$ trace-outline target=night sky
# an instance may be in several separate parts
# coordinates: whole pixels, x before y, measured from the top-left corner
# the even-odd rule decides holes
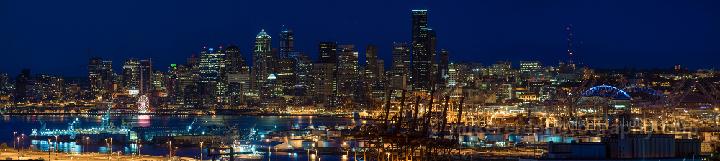
[[[0,0],[0,71],[15,75],[23,68],[31,68],[34,73],[49,73],[70,76],[86,76],[87,61],[92,56],[99,56],[113,60],[117,70],[126,58],[152,58],[155,68],[163,70],[171,63],[184,63],[186,58],[200,50],[202,46],[213,46],[235,44],[241,47],[243,54],[249,57],[255,36],[262,27],[276,39],[282,25],[287,25],[295,32],[296,48],[316,59],[318,41],[333,41],[355,44],[363,57],[365,45],[378,44],[381,56],[389,64],[392,42],[410,41],[410,9],[426,9],[430,11],[429,24],[438,34],[438,47],[449,49],[453,62],[472,61],[490,64],[498,60],[514,61],[536,59],[552,65],[566,57],[565,24],[572,24],[576,33],[578,61],[596,68],[669,68],[676,63],[692,68],[706,68],[719,67],[720,53],[720,1],[712,0],[530,0],[447,0],[439,1],[361,0],[217,0],[199,1],[163,0],[114,1],[98,0],[46,1],[24,0]],[[274,38],[274,48],[279,42]]]

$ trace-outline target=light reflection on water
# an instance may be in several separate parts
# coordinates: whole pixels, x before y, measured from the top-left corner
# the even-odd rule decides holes
[[[146,115],[142,116],[124,115],[112,115],[107,121],[115,126],[127,125],[131,128],[163,128],[168,129],[185,128],[197,119],[196,123],[205,126],[228,126],[240,129],[255,129],[262,133],[267,133],[267,131],[284,130],[294,128],[305,128],[309,126],[325,126],[346,125],[350,124],[350,120],[328,117],[290,116],[227,116],[223,115],[211,116],[189,116],[185,115],[163,116]],[[32,115],[12,116],[4,115],[0,122],[0,141],[12,145],[12,132],[29,135],[33,129],[40,129],[43,125],[48,129],[68,129],[69,123],[77,119],[81,123],[74,125],[74,129],[87,129],[103,125],[102,115]],[[94,140],[89,143],[82,141],[83,135],[78,135],[79,140],[68,137],[60,137],[60,142],[56,143],[54,137],[49,144],[45,137],[28,137],[22,141],[23,147],[35,149],[41,151],[56,151],[64,153],[96,152],[103,153],[108,153],[111,149],[102,141],[104,136],[89,136]],[[120,151],[124,154],[133,154],[138,152],[139,146],[143,155],[151,155],[162,156],[168,154],[167,145],[145,143],[141,146],[126,141],[122,142],[118,137],[112,146],[112,152]],[[174,153],[179,156],[198,157],[200,149],[195,146],[190,147],[181,147]],[[273,153],[273,160],[308,160],[303,154],[298,155],[290,154]],[[325,160],[338,160],[339,156],[319,156]]]

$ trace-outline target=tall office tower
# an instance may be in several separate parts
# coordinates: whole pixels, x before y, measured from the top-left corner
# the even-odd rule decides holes
[[[199,107],[199,92],[197,88],[197,83],[199,79],[199,75],[192,65],[179,65],[170,68],[174,69],[172,72],[176,78],[177,88],[173,91],[175,91],[176,102],[183,105],[183,107],[188,108],[194,108]]]
[[[227,80],[228,88],[227,94],[231,105],[239,105],[245,102],[245,93],[249,92],[251,82],[250,81],[250,70],[245,61],[238,47],[236,46],[230,46],[225,49],[225,63],[226,61],[225,70],[225,76]]]
[[[140,83],[139,82],[140,87],[140,90],[141,94],[152,92],[152,72],[153,72],[151,59],[143,59],[139,61]]]
[[[449,66],[449,53],[447,50],[443,49],[440,51],[439,58],[437,74],[437,77],[438,83],[443,83],[447,82]]]
[[[428,26],[428,14],[427,10],[412,10],[411,14],[412,18],[412,50],[411,85],[414,90],[427,91],[431,88],[434,78],[432,69],[433,67],[433,58],[435,49],[434,47],[435,33]]]
[[[200,82],[199,88],[201,87],[200,91],[203,95],[202,94],[203,101],[203,105],[207,105],[207,107],[214,107],[217,103],[221,103],[227,100],[224,96],[226,90],[226,86],[223,80],[223,72],[225,68],[225,54],[223,51],[222,47],[216,48],[218,49],[204,47],[200,54],[199,66]]]
[[[312,92],[315,102],[325,107],[333,107],[337,104],[337,100],[335,98],[336,87],[337,82],[335,78],[337,73],[337,65],[334,63],[326,63],[320,62],[312,65],[312,69],[311,74],[313,78]]]
[[[369,92],[370,98],[377,99],[382,99],[383,96],[384,98],[385,88],[384,61],[378,58],[377,47],[373,45],[368,45],[366,49],[366,64],[365,73],[363,76],[365,80],[363,84],[367,85],[367,92]]]
[[[294,87],[297,83],[296,66],[297,60],[296,56],[299,54],[294,50],[294,35],[292,31],[285,26],[283,26],[279,35],[280,39],[279,51],[277,63],[277,81],[280,89],[282,89],[282,95],[294,95]]]
[[[204,83],[213,83],[213,84],[222,80],[222,71],[225,66],[225,54],[222,50],[222,48],[219,49],[203,47],[203,49],[200,53],[199,67],[200,77],[200,81]]]
[[[282,57],[289,57],[289,56],[293,51],[294,53],[294,35],[292,31],[285,26],[283,26],[279,35],[280,39],[279,52],[279,56]]]
[[[337,43],[335,42],[321,42],[319,45],[319,63],[337,63],[338,59],[337,54]]]
[[[295,86],[294,95],[297,96],[308,96],[308,91],[311,87],[313,85],[312,81],[312,77],[311,73],[312,69],[312,64],[313,66],[312,59],[307,55],[302,53],[298,53],[295,57],[295,73],[297,81]]]
[[[378,61],[379,61],[377,53],[377,47],[373,45],[368,45],[366,49],[366,70],[365,74],[370,74],[365,76],[368,78],[372,78],[371,79],[375,78],[379,78],[381,74],[380,69],[382,64],[379,64]]]
[[[178,65],[176,64],[171,64],[168,68],[166,76],[163,84],[165,85],[167,96],[167,101],[169,105],[177,105],[179,104],[178,97],[180,97],[180,95],[178,91],[180,89],[178,76],[177,69]]]
[[[22,69],[20,74],[16,77],[15,82],[14,101],[17,103],[26,102],[31,100],[29,93],[29,88],[31,88],[31,80],[30,69]]]
[[[163,71],[157,71],[157,70],[152,72],[151,87],[151,91],[155,92],[161,95],[163,95],[167,93],[167,86],[166,81],[168,77],[168,74],[161,72]]]
[[[94,57],[90,59],[88,66],[88,75],[90,86],[91,91],[94,99],[99,99],[106,100],[110,99],[114,90],[113,87],[114,74],[112,66],[112,60],[104,60],[98,57]]]
[[[357,84],[359,74],[358,59],[358,53],[354,46],[355,45],[340,45],[339,48],[337,72],[338,88],[337,96],[341,99],[349,100],[353,98],[356,91],[358,87]]]
[[[127,91],[132,94],[138,94],[140,90],[140,64],[139,60],[132,58],[125,60],[123,67],[122,82],[122,83],[124,90]]]
[[[273,93],[270,88],[269,83],[268,78],[272,78],[275,79],[275,65],[276,61],[271,46],[271,36],[266,33],[263,28],[256,36],[254,51],[253,56],[253,67],[251,71],[252,73],[253,92],[262,99],[269,98]]]
[[[392,70],[390,73],[390,83],[392,89],[407,89],[407,84],[409,76],[410,54],[410,49],[407,43],[393,43],[392,60]]]

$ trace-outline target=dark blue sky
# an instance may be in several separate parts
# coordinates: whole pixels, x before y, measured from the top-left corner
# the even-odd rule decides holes
[[[185,59],[205,45],[238,44],[249,57],[254,37],[262,27],[276,38],[281,25],[287,25],[296,33],[296,47],[315,58],[317,54],[317,42],[329,40],[355,44],[363,54],[366,44],[378,44],[381,57],[389,61],[392,41],[410,41],[410,9],[419,8],[430,9],[430,26],[437,31],[439,48],[450,49],[452,61],[476,61],[489,64],[499,60],[518,60],[537,59],[553,65],[565,57],[566,42],[563,25],[573,24],[576,32],[578,59],[592,67],[603,68],[635,67],[640,68],[669,67],[675,64],[681,64],[693,68],[717,68],[720,52],[720,2],[712,0],[538,0],[401,1],[397,0],[285,0],[281,1],[265,0],[248,1],[242,0],[211,0],[205,1],[159,0],[117,1],[75,0],[71,1],[1,0],[0,5],[0,71],[15,74],[22,68],[31,68],[34,73],[54,73],[72,76],[85,76],[88,57],[99,56],[111,59],[118,68],[127,57],[152,58],[156,68],[164,69],[169,63],[184,63]]]

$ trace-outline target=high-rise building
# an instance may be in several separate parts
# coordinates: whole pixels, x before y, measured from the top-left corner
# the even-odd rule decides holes
[[[246,93],[250,93],[250,70],[245,61],[241,53],[239,48],[236,46],[230,46],[225,49],[225,59],[226,63],[225,68],[225,76],[227,80],[228,88],[227,94],[231,105],[239,105],[245,102],[246,97]]]
[[[309,95],[309,91],[313,84],[312,78],[312,74],[313,64],[311,58],[307,55],[302,53],[298,53],[294,58],[295,58],[295,73],[297,81],[295,86],[294,95],[297,96],[307,96]]]
[[[94,57],[90,59],[88,66],[88,75],[90,86],[91,91],[95,99],[101,98],[105,100],[110,99],[113,91],[114,77],[113,79],[114,74],[112,66],[112,60],[104,60],[98,57]]]
[[[337,52],[337,43],[333,42],[321,42],[319,45],[319,63],[337,63],[338,59]]]
[[[35,97],[39,100],[50,102],[55,102],[60,101],[64,99],[64,79],[61,77],[45,74],[41,74],[37,76],[36,87],[37,92]]]
[[[138,94],[140,89],[140,64],[139,60],[132,58],[130,58],[125,61],[122,68],[123,69],[122,78],[122,83],[124,90],[129,92],[131,93]]]
[[[281,30],[279,35],[280,39],[279,52],[280,57],[289,57],[289,56],[293,51],[294,53],[294,35],[292,31],[285,26],[283,26]]]
[[[225,53],[223,52],[221,47],[217,49],[213,48],[203,47],[203,49],[200,53],[199,67],[200,77],[200,81],[204,83],[216,83],[222,80],[223,75],[223,71],[225,67]]]
[[[271,46],[271,36],[266,33],[264,29],[257,34],[255,41],[255,46],[253,52],[253,67],[251,70],[252,74],[253,91],[252,93],[262,99],[269,98],[274,92],[270,91],[275,88],[270,86],[268,78],[276,78],[274,68],[275,70],[275,56],[273,53]]]
[[[423,91],[429,91],[435,76],[433,74],[433,58],[435,50],[435,42],[434,44],[435,36],[434,31],[428,27],[428,10],[411,10],[412,22],[412,53],[411,57],[412,61],[411,82],[412,89]]]
[[[296,60],[297,53],[294,50],[294,36],[293,32],[286,27],[284,25],[279,35],[280,39],[279,52],[277,60],[276,58],[277,67],[276,71],[277,81],[278,85],[281,90],[283,95],[293,95],[294,91],[294,87],[297,82],[297,78],[295,69],[297,61]]]
[[[32,79],[30,73],[30,69],[22,69],[19,75],[16,77],[15,82],[14,100],[16,103],[27,102],[31,100],[32,100],[32,96],[30,94],[30,89],[32,85],[31,83]]]
[[[123,73],[122,78],[124,90],[128,91],[129,94],[133,95],[142,94],[140,93],[150,92],[152,79],[152,65],[151,60],[147,59],[140,60],[132,58],[126,60],[123,66]]]
[[[142,93],[147,93],[152,91],[152,78],[153,74],[152,63],[151,59],[143,59],[139,61],[140,83],[140,89]]]
[[[324,63],[316,63],[312,65],[312,69],[313,85],[311,89],[315,102],[327,107],[332,107],[336,105],[336,100],[335,93],[337,90],[337,82],[336,78],[337,70],[337,65],[334,63]]]
[[[358,88],[357,83],[359,74],[358,57],[358,52],[353,45],[340,45],[339,48],[338,60],[337,69],[338,91],[337,93],[339,98],[348,100],[352,99],[355,95],[354,95]]]
[[[392,60],[392,70],[390,73],[390,84],[392,89],[407,89],[407,84],[409,76],[410,54],[410,49],[407,43],[393,43]]]
[[[176,83],[177,87],[174,89],[175,93],[175,102],[183,107],[188,108],[192,108],[199,107],[200,98],[199,97],[197,82],[199,81],[199,73],[197,69],[194,64],[190,61],[185,65],[175,65],[170,67],[171,71],[168,72],[176,78]]]
[[[369,92],[369,97],[374,99],[378,99],[378,100],[382,99],[385,95],[386,86],[384,66],[384,61],[378,57],[378,51],[376,46],[372,45],[368,45],[366,49],[366,63],[365,72],[363,76],[362,74],[364,80],[363,84],[367,86],[367,92]]]
[[[438,83],[442,83],[447,82],[449,69],[449,53],[447,50],[443,49],[440,52],[438,66],[437,75]]]

